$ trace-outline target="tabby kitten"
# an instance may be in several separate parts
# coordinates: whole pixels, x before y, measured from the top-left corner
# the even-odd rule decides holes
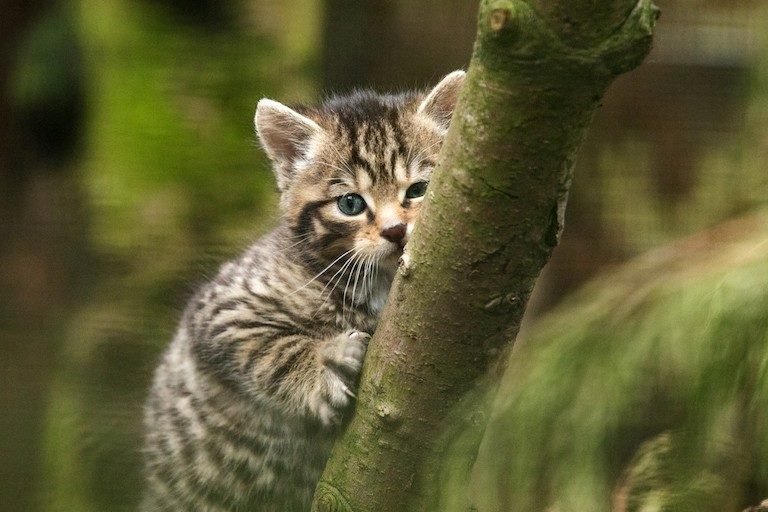
[[[427,94],[414,92],[397,95],[378,95],[367,91],[330,99],[317,108],[290,108],[269,99],[260,100],[254,117],[258,136],[273,164],[281,197],[282,218],[277,228],[250,247],[241,257],[223,266],[217,276],[191,299],[177,333],[156,372],[145,414],[147,491],[143,505],[145,511],[306,511],[338,430],[348,414],[367,345],[387,296],[399,258],[411,233],[464,78],[462,70],[451,73]]]

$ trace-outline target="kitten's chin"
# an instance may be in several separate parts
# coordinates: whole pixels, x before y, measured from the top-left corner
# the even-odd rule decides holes
[[[403,256],[404,246],[396,245],[392,245],[390,252],[382,259],[380,265],[394,270],[398,267],[400,258]]]

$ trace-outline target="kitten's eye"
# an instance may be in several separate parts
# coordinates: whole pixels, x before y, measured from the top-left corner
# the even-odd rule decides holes
[[[353,193],[349,193],[339,197],[337,202],[339,210],[346,215],[352,216],[359,214],[365,210],[367,205],[364,199],[360,195]]]
[[[426,193],[428,182],[424,181],[420,181],[412,184],[408,188],[405,193],[405,198],[412,199],[422,197]]]

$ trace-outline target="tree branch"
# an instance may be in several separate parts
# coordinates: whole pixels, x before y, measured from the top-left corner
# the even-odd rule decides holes
[[[439,440],[456,404],[482,382],[495,382],[520,325],[526,303],[538,275],[560,237],[575,153],[608,84],[618,75],[637,66],[650,48],[651,32],[658,10],[647,0],[605,0],[597,10],[584,0],[558,1],[483,0],[481,4],[475,48],[462,94],[423,208],[418,227],[410,243],[366,359],[355,417],[337,444],[316,492],[313,511],[404,511],[422,504],[441,446]],[[485,414],[476,403],[460,413],[469,428],[485,428]]]

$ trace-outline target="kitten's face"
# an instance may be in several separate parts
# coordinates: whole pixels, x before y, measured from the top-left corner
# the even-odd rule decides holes
[[[416,104],[409,111],[396,113],[388,119],[371,119],[357,123],[349,123],[342,119],[332,119],[325,131],[327,135],[316,143],[314,149],[299,165],[302,169],[284,195],[285,213],[297,236],[309,236],[310,245],[326,262],[347,252],[393,268],[412,232],[442,141],[442,135],[432,127],[415,118]]]
[[[275,165],[283,212],[302,250],[311,252],[320,264],[342,263],[358,261],[365,265],[394,269],[401,254],[412,233],[464,76],[463,72],[455,72],[448,76],[427,95],[412,94],[397,96],[381,96],[370,93],[356,93],[351,96],[333,99],[316,109],[303,109],[301,114],[269,100],[262,100],[257,111],[256,123],[262,142]]]

